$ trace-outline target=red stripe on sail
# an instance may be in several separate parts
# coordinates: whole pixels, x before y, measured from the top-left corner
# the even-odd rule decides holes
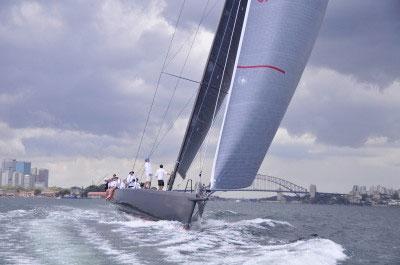
[[[282,69],[278,67],[270,65],[255,65],[243,66],[239,65],[236,67],[242,69],[259,68],[267,68],[275,70],[284,74],[286,73],[285,70]]]

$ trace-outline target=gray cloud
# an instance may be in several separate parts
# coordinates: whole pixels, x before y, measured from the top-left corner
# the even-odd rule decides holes
[[[73,166],[73,156],[81,156],[84,164],[93,157],[114,157],[108,166],[116,167],[114,159],[125,159],[119,165],[127,167],[135,153],[138,139],[141,133],[164,55],[168,45],[181,1],[84,1],[52,2],[44,1],[0,1],[0,141],[0,155],[7,156],[14,154],[25,158],[38,157],[43,161],[50,156],[63,158],[60,163],[53,159],[51,167],[67,175],[59,164],[63,161]],[[281,165],[288,160],[297,160],[300,167],[302,157],[310,161],[302,166],[315,165],[316,160],[335,156],[342,152],[349,153],[345,146],[361,149],[370,138],[383,137],[387,144],[398,141],[400,133],[399,84],[400,55],[398,51],[400,23],[399,17],[400,3],[396,0],[377,1],[369,0],[331,0],[325,21],[310,60],[308,68],[283,123],[291,136],[312,135],[315,139],[311,146],[294,143],[272,145],[271,155],[283,160],[274,165]],[[208,14],[184,75],[196,80],[200,79],[210,43],[219,18],[223,1],[211,0]],[[173,48],[173,54],[181,50],[168,67],[169,72],[178,73],[205,2],[188,0]],[[141,156],[145,155],[151,145],[175,82],[173,78],[163,77]],[[173,161],[179,147],[190,108],[165,140],[156,154],[159,160]],[[184,104],[196,90],[197,86],[183,81],[178,89],[166,123],[170,123]],[[321,153],[312,153],[320,146],[333,146],[339,149],[326,149]],[[31,128],[42,128],[32,136]],[[353,150],[355,157],[365,154]],[[214,141],[209,148],[214,148]]]
[[[394,81],[399,79],[400,59],[399,47],[400,43],[400,2],[397,0],[376,1],[372,0],[354,0],[350,1],[342,0],[332,0],[329,4],[323,26],[322,27],[311,58],[310,63],[317,66],[321,66],[331,68],[342,73],[352,75],[361,81],[374,83],[384,88]]]
[[[305,73],[295,96],[284,119],[283,124],[291,133],[296,134],[310,133],[314,134],[319,142],[336,146],[361,146],[371,137],[384,137],[393,142],[400,139],[400,82],[395,83],[383,90],[379,90],[378,87],[359,82],[350,76],[341,74],[331,70],[315,69],[308,69]]]
[[[203,26],[212,31],[215,29],[218,23],[224,3],[224,1],[214,0],[198,1],[194,1],[186,0],[185,3],[184,10],[182,14],[182,24],[180,24],[180,27],[185,28],[198,24],[201,14],[207,3],[206,16],[204,19]],[[180,1],[169,1],[166,7],[163,12],[164,17],[172,24],[176,23],[178,11],[182,5],[183,1],[179,0]]]
[[[72,128],[95,133],[117,134],[127,132],[135,134],[143,123],[144,117],[143,113],[147,110],[156,77],[161,64],[161,59],[170,37],[166,29],[170,26],[163,21],[154,3],[143,6],[126,2],[114,2],[110,1],[95,6],[79,2],[78,9],[69,4],[59,2],[50,7],[32,2],[16,2],[6,5],[2,12],[1,39],[2,37],[0,86],[2,95],[23,95],[20,100],[4,104],[0,107],[1,119],[18,128],[29,126],[51,127],[68,129]],[[134,92],[143,88],[126,83],[128,93],[120,93],[118,79],[133,79],[140,78],[142,87],[147,90],[140,93]],[[154,23],[146,29],[137,28],[129,32],[131,25],[124,25],[119,29],[118,23]],[[169,91],[162,86],[160,96],[165,99]],[[151,14],[141,14],[141,9],[150,9]],[[37,24],[35,28],[30,22]],[[53,21],[53,26],[48,21]]]

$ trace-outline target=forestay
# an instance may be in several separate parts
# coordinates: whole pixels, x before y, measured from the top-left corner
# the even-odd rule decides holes
[[[302,74],[312,49],[324,15],[328,0],[303,0],[299,1],[287,0],[253,0],[248,3],[248,9],[245,20],[244,31],[239,50],[236,67],[231,87],[226,111],[214,161],[211,183],[211,189],[229,189],[244,188],[250,186],[255,177],[285,113]]]

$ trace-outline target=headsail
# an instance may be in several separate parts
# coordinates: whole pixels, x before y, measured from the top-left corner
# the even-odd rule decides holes
[[[237,65],[231,87],[229,98],[215,158],[211,183],[211,188],[218,189],[244,188],[251,185],[273,139],[299,81],[312,49],[324,15],[328,0],[303,0],[299,1],[287,0],[252,0],[249,5],[240,51],[237,58]]]
[[[196,100],[179,154],[173,175],[170,182],[170,189],[177,172],[184,178],[186,173],[195,157],[205,138],[211,126],[215,103],[218,111],[228,91],[230,85],[238,46],[246,7],[248,0],[228,0],[225,4],[219,24],[214,39],[197,96]],[[221,89],[220,95],[218,96],[219,89]],[[225,69],[225,74],[222,73]]]

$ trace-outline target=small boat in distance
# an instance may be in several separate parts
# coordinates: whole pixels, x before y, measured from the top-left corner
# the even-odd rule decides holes
[[[217,190],[246,188],[252,184],[295,91],[311,52],[326,10],[328,0],[226,0],[219,23],[199,87],[197,95],[175,166],[168,183],[167,191],[158,191],[147,189],[116,189],[112,202],[121,206],[125,211],[138,212],[157,219],[176,220],[188,225],[197,217],[202,215],[208,196]],[[215,120],[225,98],[227,102],[222,126],[214,159],[210,185],[206,187],[199,182],[195,191],[189,192],[173,191],[175,179],[178,174],[184,178]]]

